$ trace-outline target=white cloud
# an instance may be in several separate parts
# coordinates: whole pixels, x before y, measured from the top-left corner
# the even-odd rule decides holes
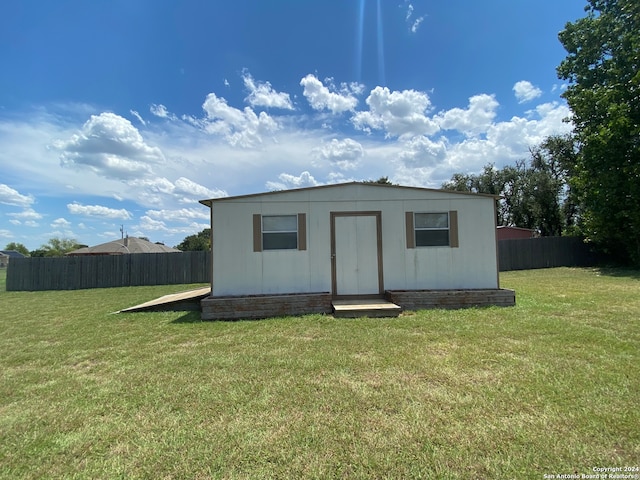
[[[61,151],[60,160],[62,166],[74,168],[87,168],[99,175],[112,179],[125,180],[145,176],[151,173],[151,165],[160,163],[164,161],[164,156],[159,148],[147,145],[139,132],[127,119],[112,113],[105,112],[98,115],[92,115],[79,132],[66,141],[58,141],[53,146]]]
[[[416,19],[413,23],[410,30],[411,30],[412,33],[416,33],[418,29],[424,20],[426,16],[422,16],[417,18]]]
[[[136,110],[130,110],[130,113],[144,126],[146,126],[146,122]]]
[[[145,215],[140,218],[140,224],[136,227],[144,231],[168,231],[169,229],[165,222],[159,220],[155,220]]]
[[[387,87],[376,86],[370,93],[366,100],[370,110],[356,113],[352,120],[355,127],[368,132],[372,129],[385,130],[387,136],[395,136],[432,135],[440,129],[436,121],[426,116],[426,111],[432,106],[426,93],[413,90],[395,91],[391,92]]]
[[[181,177],[176,180],[173,194],[181,196],[182,203],[193,203],[199,201],[196,199],[207,199],[223,197],[229,195],[223,190],[213,190],[203,186],[185,177]]]
[[[170,113],[164,105],[160,104],[151,104],[150,108],[150,112],[155,116],[162,118],[174,120],[177,118],[174,114]]]
[[[418,136],[408,140],[404,145],[402,150],[398,157],[403,164],[408,167],[432,167],[440,163],[445,159],[447,151],[447,143],[444,138],[437,141],[433,141],[427,137],[423,136]]]
[[[71,222],[70,222],[63,218],[58,218],[52,222],[50,226],[53,228],[63,229],[67,229],[71,226]]]
[[[208,119],[203,123],[205,132],[223,136],[232,146],[253,147],[262,143],[264,136],[274,133],[279,127],[276,121],[264,112],[260,112],[258,116],[249,106],[242,110],[229,106],[224,98],[217,97],[214,93],[209,93],[202,107]]]
[[[513,89],[515,96],[519,103],[523,103],[531,101],[541,96],[543,91],[529,82],[530,81],[522,80],[524,81],[519,81],[514,84]]]
[[[414,20],[412,20],[414,9],[412,3],[404,2],[408,4],[407,10],[405,18],[406,23],[410,26],[409,28],[412,33],[416,33],[419,27],[425,19],[425,15],[418,17]]]
[[[12,188],[5,184],[0,184],[0,203],[13,206],[26,207],[30,205],[34,202],[33,196],[20,194],[18,191]]]
[[[317,181],[308,171],[304,171],[298,176],[293,175],[286,173],[281,173],[278,177],[279,182],[268,181],[265,187],[269,190],[283,190],[287,189],[309,187],[321,185],[322,183]]]
[[[255,81],[251,75],[246,71],[244,71],[242,76],[245,87],[249,91],[249,95],[245,99],[251,106],[255,107],[257,106],[271,108],[277,108],[291,110],[295,109],[294,108],[288,93],[274,91],[269,82],[260,83]]]
[[[36,221],[42,219],[43,215],[37,212],[31,208],[26,208],[21,212],[14,212],[5,214],[10,218],[9,222],[14,225],[20,225],[30,227],[38,227],[40,224]]]
[[[73,203],[67,204],[67,209],[71,214],[95,217],[114,219],[128,220],[132,218],[132,214],[125,209],[115,209],[98,205],[85,205],[75,202]]]
[[[318,159],[327,161],[343,170],[352,170],[356,168],[364,155],[364,150],[360,142],[347,138],[341,141],[333,138],[330,142],[325,144],[317,148],[312,151],[313,155]]]
[[[328,82],[331,88],[324,85],[314,74],[309,74],[300,80],[300,84],[303,88],[303,94],[311,106],[315,110],[329,110],[331,113],[336,114],[348,111],[353,111],[357,105],[358,101],[355,95],[359,94],[362,90],[362,86],[356,83],[348,84],[342,84],[341,92],[336,92],[331,80]]]
[[[185,208],[174,210],[150,210],[146,211],[146,215],[150,218],[161,221],[173,221],[187,223],[196,220],[203,220],[208,221],[210,218],[209,210],[203,206],[200,208],[189,209]]]
[[[414,9],[413,5],[410,3],[409,2],[405,19],[407,21],[409,21],[413,13]]]
[[[455,129],[463,133],[468,136],[476,135],[485,132],[492,124],[496,116],[496,110],[499,104],[493,95],[482,94],[470,97],[467,109],[454,108],[438,115],[438,120],[442,129],[449,130]]]

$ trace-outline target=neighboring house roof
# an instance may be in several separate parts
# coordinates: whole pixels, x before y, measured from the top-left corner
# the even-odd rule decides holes
[[[438,192],[443,192],[455,194],[479,197],[486,197],[498,199],[499,195],[484,194],[467,192],[419,187],[403,186],[388,184],[383,184],[364,182],[348,182],[342,183],[284,190],[278,190],[267,192],[227,197],[221,197],[212,199],[200,200],[201,204],[211,207],[213,203],[239,199],[248,199],[256,197],[266,197],[301,192],[324,189],[339,189],[353,185],[361,185],[366,187],[382,189],[391,189],[411,191]]]
[[[536,232],[535,230],[526,228],[510,226],[497,226],[497,236],[498,240],[519,239],[527,238],[531,238],[535,236]]]
[[[1,255],[12,258],[23,258],[26,256],[21,253],[17,251],[13,250],[2,250],[0,253]]]
[[[181,253],[180,250],[163,245],[150,242],[146,240],[134,237],[126,237],[126,238],[113,241],[90,247],[84,247],[66,254],[72,256],[85,255],[114,255],[134,253]]]

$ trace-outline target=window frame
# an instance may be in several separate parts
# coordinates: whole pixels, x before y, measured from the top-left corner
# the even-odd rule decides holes
[[[449,211],[420,211],[416,212],[410,211],[405,212],[406,239],[407,249],[422,248],[444,247],[453,248],[459,248],[458,229],[458,210],[451,210]],[[448,215],[448,228],[428,228],[423,227],[415,228],[416,220],[415,214],[446,214]],[[448,230],[448,243],[445,245],[418,245],[416,231],[423,231],[428,230],[439,231]]]
[[[258,214],[253,215],[253,252],[272,251],[279,251],[306,250],[306,213],[283,214],[275,213],[266,215]],[[292,234],[295,233],[296,243],[295,247],[293,246],[285,248],[274,248],[264,247],[270,242],[265,242],[265,235],[276,234]],[[272,230],[265,230],[264,225],[264,219],[274,217],[294,217],[296,222],[296,229]]]
[[[275,214],[271,215],[261,215],[261,225],[262,247],[263,251],[282,250],[298,250],[298,216],[295,214]],[[265,241],[266,237],[272,235],[276,235],[280,236],[284,234],[288,236],[295,233],[295,246],[287,247],[265,247],[269,242]],[[265,220],[273,218],[292,218],[295,222],[295,230],[291,229],[287,229],[265,230]]]
[[[414,240],[416,248],[431,247],[450,247],[451,242],[450,239],[450,227],[451,223],[450,219],[450,215],[448,211],[444,212],[414,212]],[[447,227],[418,227],[417,216],[419,215],[446,215]],[[419,244],[418,232],[446,232],[446,243],[438,244],[427,244],[429,245]]]

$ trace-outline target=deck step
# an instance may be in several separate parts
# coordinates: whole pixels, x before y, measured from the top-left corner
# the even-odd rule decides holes
[[[340,300],[333,300],[332,303],[335,317],[347,318],[364,317],[397,317],[402,311],[402,307],[383,299],[344,299]]]

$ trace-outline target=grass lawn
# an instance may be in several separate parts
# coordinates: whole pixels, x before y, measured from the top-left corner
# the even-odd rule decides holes
[[[171,312],[118,314],[112,312],[178,290],[173,286],[46,292],[0,292],[0,478],[21,478],[544,478],[544,474],[593,474],[593,467],[638,467],[640,463],[640,272],[562,268],[502,273],[502,286],[517,290],[517,307],[409,312],[395,319],[340,319],[319,315],[258,321],[200,322],[198,312]]]

